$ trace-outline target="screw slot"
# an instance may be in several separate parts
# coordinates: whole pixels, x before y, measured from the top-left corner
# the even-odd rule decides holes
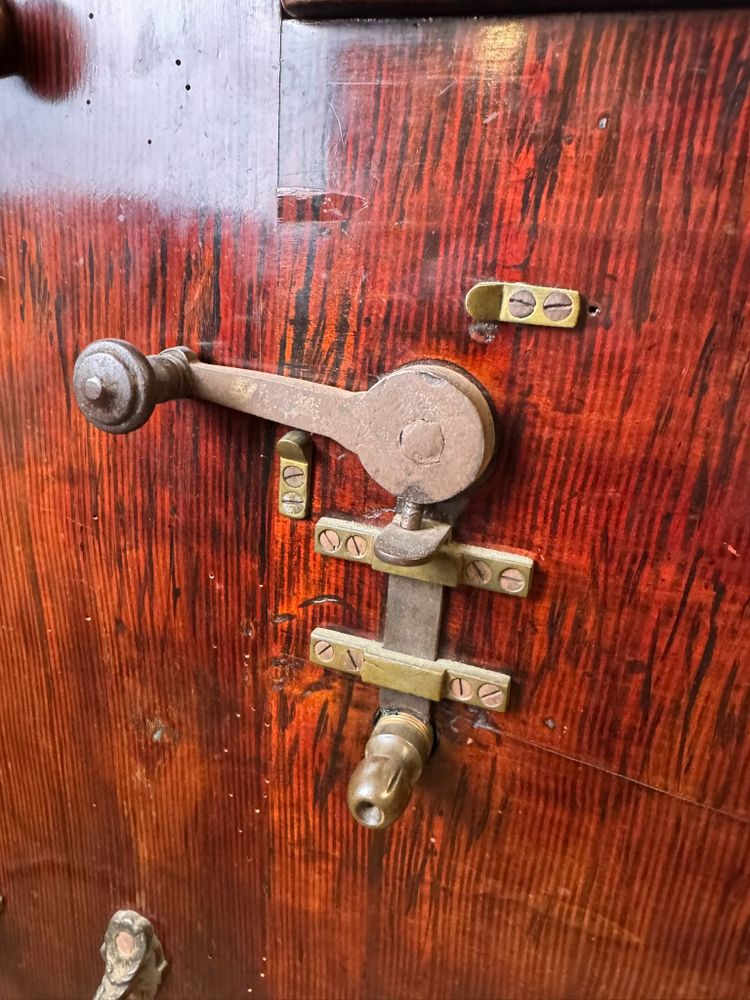
[[[334,656],[334,649],[331,643],[326,640],[320,640],[315,643],[314,650],[316,657],[324,662],[330,662]]]
[[[457,677],[452,680],[450,685],[452,696],[459,701],[468,701],[473,697],[474,691],[473,685],[464,678]]]
[[[508,301],[508,311],[514,318],[523,319],[531,315],[536,307],[536,299],[532,292],[526,289],[521,288],[514,291],[511,295]]]
[[[565,320],[571,315],[573,308],[573,303],[569,295],[561,291],[556,291],[548,295],[543,304],[543,310],[546,318],[554,322],[560,322]]]
[[[324,552],[331,553],[337,550],[341,544],[341,540],[337,532],[332,529],[328,528],[322,531],[319,536],[319,543]]]
[[[523,574],[517,569],[510,567],[501,572],[499,578],[499,583],[502,590],[508,593],[520,593],[526,585],[526,579]]]
[[[502,689],[496,685],[491,683],[487,683],[480,686],[477,693],[483,704],[490,708],[498,708],[504,702],[504,693]]]
[[[480,584],[486,585],[491,581],[492,573],[490,565],[485,560],[477,559],[468,563],[465,568],[464,574],[467,582],[475,585]]]
[[[285,466],[283,470],[282,477],[285,484],[294,489],[297,489],[303,486],[305,481],[305,474],[303,470],[295,466]]]
[[[351,535],[346,542],[346,549],[349,555],[355,558],[361,558],[365,555],[367,547],[367,543],[364,537],[359,535]]]
[[[305,502],[303,498],[297,494],[292,492],[284,494],[281,501],[285,512],[289,515],[298,515],[304,510]]]

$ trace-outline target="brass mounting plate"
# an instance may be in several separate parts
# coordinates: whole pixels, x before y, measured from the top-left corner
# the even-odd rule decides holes
[[[441,659],[429,660],[386,650],[380,642],[321,627],[312,631],[310,645],[310,658],[315,664],[359,677],[364,682],[436,701],[447,699],[503,713],[507,706],[511,679],[509,675],[463,663]]]
[[[279,513],[291,519],[300,520],[308,517],[311,489],[310,477],[312,452],[312,440],[308,434],[299,430],[288,431],[277,443],[276,448],[279,458]]]
[[[354,521],[324,516],[317,522],[315,530],[315,551],[319,554],[368,565],[377,571],[403,576],[451,587],[466,585],[515,597],[527,597],[530,588],[534,563],[528,556],[449,541],[443,544],[429,562],[414,566],[399,566],[383,562],[375,555],[374,544],[379,533],[385,529]],[[432,522],[424,521],[428,528]]]
[[[581,302],[579,292],[574,290],[520,283],[508,283],[487,281],[478,283],[471,288],[465,299],[466,309],[475,323],[502,322],[564,328],[575,328],[579,318]]]

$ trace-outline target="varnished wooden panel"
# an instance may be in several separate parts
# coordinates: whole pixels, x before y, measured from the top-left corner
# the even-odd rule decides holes
[[[745,396],[747,258],[744,183],[747,16],[598,18],[284,29],[284,67],[313,67],[305,103],[285,85],[275,205],[279,32],[275,4],[154,5],[144,0],[125,9],[71,4],[84,43],[81,86],[58,103],[43,103],[14,80],[0,82],[5,147],[0,156],[0,560],[0,680],[0,893],[0,993],[11,1000],[90,996],[102,970],[97,948],[112,910],[132,904],[154,920],[171,962],[165,1000],[254,997],[725,998],[749,997],[744,646],[747,636]],[[382,579],[313,557],[310,524],[293,525],[275,515],[274,427],[190,401],[161,409],[141,432],[116,441],[88,429],[71,404],[68,382],[77,351],[92,338],[121,334],[148,350],[183,341],[210,359],[360,386],[398,362],[426,355],[456,359],[488,384],[500,413],[503,442],[498,473],[466,510],[460,537],[526,547],[540,560],[536,595],[526,603],[455,593],[448,606],[445,651],[510,669],[518,681],[518,702],[500,722],[447,704],[437,711],[440,745],[408,814],[393,832],[372,838],[351,823],[343,796],[377,703],[373,692],[305,664],[306,635],[314,625],[337,621],[374,636],[381,625]],[[574,334],[502,330],[490,344],[472,342],[459,300],[476,276],[536,277],[577,285],[601,311]],[[366,482],[354,459],[318,441],[315,510],[386,516],[392,501]]]
[[[285,24],[283,33],[280,233],[282,273],[296,293],[287,299],[285,356],[291,371],[325,370],[358,387],[405,361],[425,356],[446,358],[467,368],[488,388],[498,411],[501,452],[495,473],[468,506],[456,532],[462,541],[518,547],[535,557],[538,567],[531,599],[521,603],[474,591],[456,591],[449,604],[444,654],[510,670],[516,680],[516,699],[502,730],[741,817],[750,809],[750,707],[748,571],[750,453],[748,177],[750,14],[583,16],[495,22],[460,21],[339,27]],[[476,281],[490,278],[578,288],[588,302],[580,328],[571,332],[504,325],[482,343],[472,339],[462,297]],[[320,509],[383,509],[390,501],[368,483],[353,458],[335,463],[336,478],[324,480]],[[355,577],[359,595],[382,590],[382,581],[365,570],[311,565],[319,590],[339,590]],[[301,631],[291,645],[304,648]]]

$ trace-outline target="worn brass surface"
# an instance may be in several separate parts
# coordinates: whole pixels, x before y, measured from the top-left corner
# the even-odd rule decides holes
[[[534,562],[529,556],[450,541],[443,543],[429,561],[419,565],[401,566],[383,562],[374,551],[379,534],[389,529],[347,519],[324,517],[317,522],[315,530],[315,551],[323,555],[366,564],[378,571],[451,587],[466,585],[516,597],[527,597],[531,585]],[[429,530],[437,523],[424,519],[425,530]],[[330,539],[328,547],[321,542]],[[419,535],[419,530],[410,533]]]
[[[353,392],[331,386],[270,373],[203,363],[184,348],[171,348],[148,358],[129,343],[111,338],[89,344],[77,358],[73,378],[76,402],[87,420],[101,430],[117,434],[130,432],[145,423],[158,403],[181,397],[199,398],[313,434],[329,437],[357,455],[368,474],[387,491],[414,505],[434,503],[454,497],[472,485],[485,471],[495,447],[494,423],[490,409],[479,387],[465,374],[451,366],[437,362],[407,365],[381,378],[365,391]]]
[[[360,824],[371,829],[382,829],[392,824],[402,815],[410,800],[413,786],[418,779],[433,746],[433,731],[431,725],[408,712],[399,711],[392,713],[385,713],[379,718],[367,743],[363,760],[354,771],[349,783],[347,797],[350,810]]]
[[[516,283],[486,281],[475,284],[467,294],[465,300],[466,310],[476,323],[493,322],[505,322],[565,328],[575,328],[580,314],[580,294],[576,290]]]
[[[154,1000],[167,965],[160,942],[149,920],[132,910],[116,911],[110,921],[100,951],[105,963],[105,973],[93,1000]]]
[[[334,669],[358,677],[365,682],[419,696],[434,701],[448,699],[501,712],[506,710],[511,680],[510,675],[467,664],[442,659],[432,660],[389,651],[379,642],[327,628],[316,628],[311,634],[310,659],[321,667]]]
[[[277,443],[276,448],[279,459],[279,513],[291,519],[300,520],[308,517],[310,500],[311,484],[310,479],[311,473],[312,441],[309,435],[303,431],[293,430],[283,435]]]

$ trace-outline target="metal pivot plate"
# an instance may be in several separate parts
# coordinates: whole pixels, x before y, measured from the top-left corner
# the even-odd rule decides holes
[[[311,485],[310,480],[312,449],[312,441],[309,435],[302,431],[294,430],[283,435],[277,443],[276,448],[279,459],[279,512],[290,519],[299,520],[306,518],[309,512]]]
[[[566,328],[574,328],[580,315],[580,294],[575,290],[515,283],[488,281],[476,283],[468,293],[465,300],[466,309],[475,323],[504,322]]]
[[[160,942],[150,921],[133,910],[120,910],[113,915],[107,929],[101,951],[105,964],[104,976],[93,1000],[137,1000],[154,1000],[167,965]]]
[[[311,634],[310,659],[319,666],[333,669],[359,677],[362,681],[435,701],[448,699],[500,712],[506,711],[511,680],[507,674],[449,660],[430,660],[386,650],[382,643],[326,628],[316,628]]]
[[[429,561],[418,565],[400,566],[381,560],[376,553],[377,538],[389,529],[339,518],[323,517],[317,522],[315,530],[315,551],[322,555],[365,564],[379,571],[452,587],[465,585],[516,597],[527,597],[531,585],[534,563],[530,557],[515,553],[448,541],[441,545]],[[424,520],[424,530],[429,531],[436,522]]]

